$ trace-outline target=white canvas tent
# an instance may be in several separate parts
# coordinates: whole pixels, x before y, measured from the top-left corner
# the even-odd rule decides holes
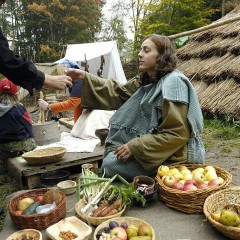
[[[101,64],[101,60],[103,57],[105,63],[103,66],[102,77],[106,79],[112,78],[117,80],[122,83],[126,83],[126,78],[122,66],[120,59],[116,41],[110,41],[106,42],[97,42],[91,43],[75,44],[71,44],[67,45],[66,53],[64,58],[56,62],[57,63],[65,59],[77,61],[83,70],[84,69],[83,65],[87,62],[89,72],[97,76],[97,72],[100,68]]]

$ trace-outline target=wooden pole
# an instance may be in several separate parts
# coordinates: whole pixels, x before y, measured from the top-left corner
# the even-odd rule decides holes
[[[171,40],[175,40],[174,39],[188,35],[190,35],[201,32],[206,30],[211,29],[224,25],[240,20],[240,16],[237,16],[237,17],[229,19],[215,23],[213,23],[209,25],[192,30],[180,33],[173,35],[168,36]]]
[[[40,109],[40,115],[39,122],[43,124],[45,124],[45,114],[44,110]],[[40,98],[43,99],[44,98],[43,93],[44,92],[40,91]]]

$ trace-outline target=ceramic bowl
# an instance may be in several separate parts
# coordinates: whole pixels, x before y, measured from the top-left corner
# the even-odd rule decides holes
[[[61,234],[68,234],[75,235],[75,236],[67,238],[64,239],[68,239],[81,240],[91,239],[89,238],[92,232],[92,228],[78,218],[74,216],[71,217],[68,217],[63,219],[57,223],[51,226],[46,229],[46,232],[49,238],[53,240],[62,240]]]
[[[72,194],[76,192],[77,183],[75,181],[71,180],[64,180],[66,181],[62,181],[57,184],[58,189],[63,192],[67,195],[68,195]]]
[[[6,240],[12,240],[21,239],[25,236],[27,235],[33,237],[35,236],[34,240],[42,240],[42,235],[40,231],[33,229],[23,229],[25,230],[21,230],[16,232],[12,234],[8,237],[7,238]]]

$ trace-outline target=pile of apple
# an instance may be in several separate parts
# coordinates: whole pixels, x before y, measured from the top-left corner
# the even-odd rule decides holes
[[[192,191],[200,189],[204,189],[217,185],[221,184],[225,181],[224,180],[223,178],[217,175],[216,170],[213,166],[199,167],[193,170],[192,171],[185,166],[183,165],[178,167],[170,168],[169,167],[165,165],[160,165],[157,173],[165,185],[171,188],[172,188],[184,191]]]
[[[110,221],[108,227],[101,228],[97,233],[95,237],[99,240],[152,240],[152,228],[148,225],[144,223],[142,223],[138,226],[137,226],[133,224],[129,224],[126,222],[119,224],[115,221]]]

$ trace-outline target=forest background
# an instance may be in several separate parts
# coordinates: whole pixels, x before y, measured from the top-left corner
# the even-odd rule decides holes
[[[18,54],[38,63],[54,62],[64,57],[67,44],[86,43],[100,41],[109,41],[113,40],[117,41],[121,59],[123,65],[129,61],[136,59],[138,50],[143,37],[151,33],[163,34],[167,36],[195,29],[209,24],[219,19],[240,4],[240,0],[130,0],[108,1],[112,3],[106,18],[103,9],[106,1],[101,0],[7,0],[0,10],[0,22],[3,33],[7,36],[12,49]],[[240,137],[239,132],[240,125],[239,121],[232,124],[226,124],[226,119],[216,120],[211,120],[205,119],[205,128],[202,136],[206,148],[207,160],[213,163],[218,163],[230,164],[231,170],[237,175],[239,175],[239,167],[231,164],[239,160]],[[0,214],[0,232],[1,232],[6,214],[6,197],[10,194],[18,190],[17,184],[10,178],[5,170],[2,162],[0,162],[0,204],[4,209],[4,214]],[[129,40],[128,33],[131,32],[133,37]]]
[[[113,40],[117,41],[121,59],[123,64],[132,59],[136,58],[136,54],[143,37],[151,33],[156,33],[166,35],[170,35],[198,28],[207,25],[220,18],[240,4],[240,0],[149,0],[136,0],[114,1],[108,0],[109,9],[107,13],[107,18],[103,10],[107,0],[7,0],[0,11],[0,22],[3,32],[8,39],[12,49],[18,54],[32,60],[34,62],[53,62],[58,60],[64,56],[67,44],[84,43],[99,41],[109,41]],[[129,31],[132,35],[133,39],[128,38]]]

